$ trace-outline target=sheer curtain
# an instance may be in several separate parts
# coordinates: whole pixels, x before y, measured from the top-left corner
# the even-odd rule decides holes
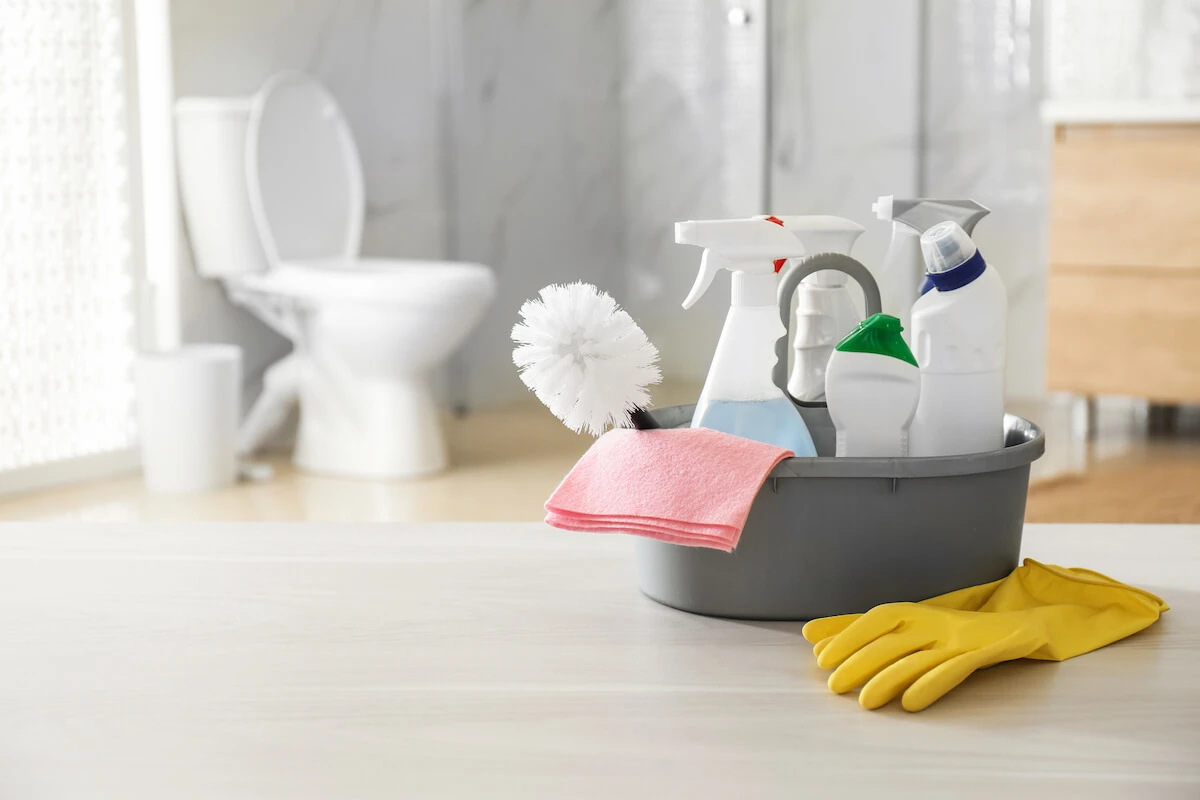
[[[131,213],[124,6],[122,0],[0,0],[0,490],[21,488],[23,474],[67,474],[84,461],[129,453],[136,440],[132,368],[135,351],[135,265]]]

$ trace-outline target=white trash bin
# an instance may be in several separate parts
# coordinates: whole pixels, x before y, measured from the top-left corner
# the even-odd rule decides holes
[[[237,474],[236,440],[241,410],[241,350],[238,346],[221,344],[196,344],[169,351],[140,353],[136,367],[136,387],[143,476],[146,488],[155,493],[189,493],[211,491],[233,484]]]

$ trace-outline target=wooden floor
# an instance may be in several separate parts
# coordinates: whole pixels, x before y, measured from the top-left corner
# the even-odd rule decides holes
[[[442,474],[414,481],[392,482],[354,481],[307,474],[295,470],[283,454],[268,459],[275,476],[262,482],[245,482],[216,493],[186,497],[153,495],[144,491],[137,475],[0,499],[0,520],[68,519],[106,521],[269,520],[294,521],[527,521],[542,519],[544,500],[592,440],[567,431],[544,409],[532,402],[512,408],[480,412],[445,422],[454,467]],[[1047,432],[1047,454],[1035,464],[1026,517],[1031,522],[1200,522],[1200,413],[1182,415],[1180,431],[1169,437],[1147,436],[1144,409],[1115,401],[1102,407],[1100,436],[1092,442],[1080,433],[1078,408],[1063,399],[1033,404],[1015,404],[1012,410],[1039,423]],[[695,396],[695,387],[664,387],[654,398],[658,406],[684,402]]]
[[[1185,446],[1159,441],[1141,452],[1110,460],[1099,460],[1080,473],[1065,475],[1031,484],[1027,507],[1027,520],[1034,522],[1123,522],[1200,523],[1200,443],[1192,442]]]
[[[1027,507],[1028,522],[1130,522],[1185,523],[1200,521],[1200,408],[1184,408],[1173,431],[1153,434],[1148,432],[1144,405],[1114,400],[1101,412],[1099,434],[1091,440],[1081,434],[1077,410],[1061,405],[1048,407],[1043,413],[1047,422],[1048,458],[1055,466],[1032,481]]]

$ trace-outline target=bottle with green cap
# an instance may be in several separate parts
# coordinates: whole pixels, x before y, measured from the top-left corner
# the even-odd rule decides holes
[[[917,362],[903,337],[900,319],[886,314],[876,314],[862,322],[840,342],[829,359],[826,375],[826,396],[829,412],[836,429],[836,456],[841,457],[900,457],[908,455],[908,431],[916,412],[920,394],[921,380]]]

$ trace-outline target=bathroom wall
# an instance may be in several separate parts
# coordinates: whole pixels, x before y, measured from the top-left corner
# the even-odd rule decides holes
[[[993,211],[975,230],[980,248],[1004,276],[1010,303],[1008,392],[1011,397],[1035,397],[1044,393],[1046,237],[1048,182],[1048,138],[1037,112],[1042,95],[1042,5],[1040,0],[908,0],[883,4],[869,0],[778,0],[774,3],[773,126],[771,173],[772,206],[781,213],[831,213],[851,217],[868,228],[854,254],[874,269],[882,262],[891,226],[875,219],[870,206],[879,195],[965,197],[979,200]]]
[[[729,305],[729,275],[719,276],[704,297],[689,311],[680,307],[697,275],[701,251],[674,243],[673,223],[678,220],[747,216],[766,212],[764,162],[767,116],[765,0],[627,0],[622,5],[621,56],[624,72],[621,99],[622,210],[626,251],[624,302],[658,348],[666,380],[703,381]]]
[[[509,335],[521,303],[549,283],[584,279],[622,297],[625,261],[620,210],[620,3],[615,0],[442,0],[447,19],[448,56],[459,68],[451,95],[456,123],[450,163],[454,172],[454,196],[450,198],[451,257],[485,263],[496,271],[499,287],[497,298],[479,329],[473,334],[451,376],[451,393],[473,406],[501,403],[527,395],[513,368]]]
[[[869,0],[809,0],[803,3],[775,0],[771,6],[771,79],[770,206],[778,214],[830,214],[849,218],[865,226],[852,254],[873,269],[881,263],[889,242],[890,224],[878,221],[871,207],[880,195],[912,196],[916,191],[919,173],[920,0],[901,0],[884,4]],[[863,300],[856,286],[851,287],[860,306]]]
[[[424,0],[171,0],[175,95],[244,95],[254,92],[268,76],[281,69],[299,69],[314,75],[330,88],[349,119],[363,160],[368,204],[364,232],[364,252],[382,256],[438,257],[444,252],[445,214],[438,158],[437,85],[432,47],[431,3]],[[229,341],[243,346],[250,391],[266,365],[288,351],[289,344],[244,311],[229,304],[218,285],[197,278],[187,251],[181,265],[184,341]]]
[[[619,207],[619,2],[613,0],[287,0],[172,0],[176,94],[250,94],[274,71],[291,68],[308,71],[328,86],[347,114],[362,154],[369,206],[363,241],[367,255],[450,258],[486,263],[498,273],[499,293],[493,306],[451,367],[447,389],[451,402],[475,407],[505,403],[526,394],[512,366],[509,333],[521,302],[546,284],[563,280],[587,280],[622,295],[625,258]],[[185,339],[236,341],[245,348],[250,382],[289,345],[225,299],[219,287],[196,279],[188,256],[183,266]],[[443,135],[447,112],[454,123],[449,136]],[[442,91],[449,91],[449,107],[441,106]]]
[[[870,205],[880,194],[914,194],[919,178],[919,1],[829,0],[738,2],[727,0],[631,0],[625,4],[622,148],[630,307],[661,351],[665,376],[698,382],[704,378],[729,305],[729,279],[718,278],[704,298],[689,312],[679,307],[697,273],[699,251],[674,244],[671,224],[674,220],[774,213],[831,213],[855,219],[867,228],[855,251],[868,265],[881,261],[891,228],[875,220]]]
[[[979,223],[974,236],[982,252],[1004,279],[1009,301],[1007,391],[1010,397],[1037,397],[1045,393],[1046,305],[1050,133],[1038,115],[1044,87],[1044,13],[1042,0],[926,0],[924,148],[922,190],[928,196],[971,197],[987,205],[992,213]]]
[[[661,350],[665,374],[673,380],[702,380],[728,306],[728,279],[720,279],[690,312],[678,307],[695,277],[699,253],[674,244],[671,223],[680,219],[765,213],[834,213],[854,218],[869,228],[855,252],[873,267],[883,257],[889,226],[872,218],[870,203],[883,193],[976,196],[994,209],[978,230],[981,246],[1005,273],[1013,300],[1012,393],[1040,392],[1045,185],[1036,111],[1040,81],[1040,0],[896,0],[745,0],[178,0],[171,0],[176,94],[248,94],[279,68],[303,69],[327,84],[345,110],[362,152],[369,195],[364,250],[376,256],[474,259],[495,268],[501,286],[495,303],[450,369],[450,399],[473,407],[506,403],[525,394],[511,365],[509,332],[520,303],[551,281],[587,279],[614,293],[638,318]],[[289,344],[225,300],[220,287],[196,278],[187,253],[182,264],[184,339],[234,341],[245,347],[249,386]],[[766,71],[768,15],[773,63]],[[924,18],[926,45],[917,37]]]
[[[878,221],[871,207],[880,195],[910,196],[917,191],[919,167],[920,3],[916,0],[880,3],[875,0],[811,0],[801,3],[778,0],[772,4],[772,86],[771,207],[781,214],[831,214],[850,218],[867,228],[856,244],[854,255],[873,269],[882,261],[890,236],[890,223]]]

